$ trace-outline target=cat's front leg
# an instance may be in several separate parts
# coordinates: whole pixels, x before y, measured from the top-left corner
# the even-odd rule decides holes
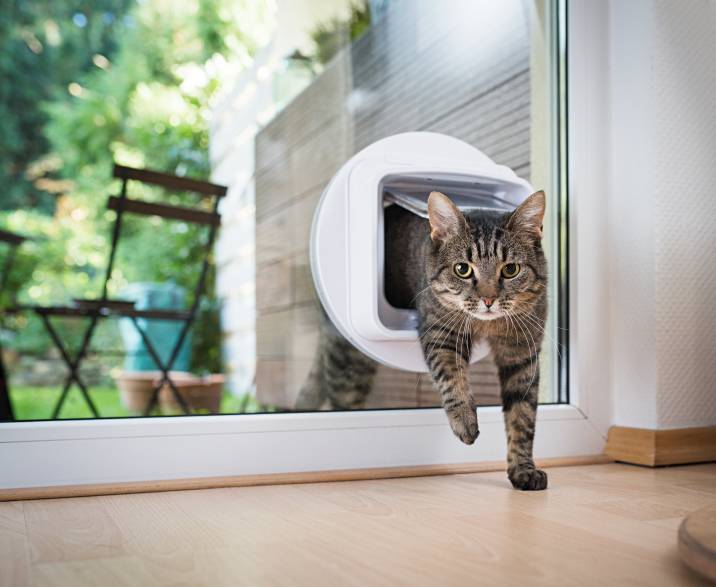
[[[501,385],[501,393],[507,441],[508,477],[515,488],[523,490],[541,490],[547,487],[547,473],[536,468],[533,459],[533,446],[538,398],[539,376],[539,357],[534,348],[504,346],[492,344]]]
[[[479,435],[479,429],[476,408],[470,393],[467,376],[471,347],[470,334],[458,328],[443,329],[433,328],[422,331],[420,339],[424,355],[434,384],[440,395],[442,405],[445,411],[454,434],[465,444],[473,444]]]

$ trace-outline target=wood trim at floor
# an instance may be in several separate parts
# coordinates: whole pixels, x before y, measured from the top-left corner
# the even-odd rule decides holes
[[[659,430],[612,426],[609,431],[605,453],[616,461],[649,466],[657,466],[716,461],[716,426],[708,427]]]
[[[76,497],[205,489],[233,487],[349,481],[475,473],[505,470],[505,462],[493,462],[358,469],[268,474],[226,477],[215,477],[83,485],[39,487],[10,489],[0,489],[0,502],[5,501]],[[545,468],[610,463],[614,460],[604,455],[590,455],[586,456],[564,457],[538,460],[537,465]]]

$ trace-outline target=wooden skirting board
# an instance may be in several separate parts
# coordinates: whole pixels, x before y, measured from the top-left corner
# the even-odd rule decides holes
[[[661,430],[646,429],[612,426],[609,431],[606,449],[605,453],[616,461],[651,466],[658,466],[716,461],[716,427],[707,427]]]
[[[268,485],[273,485],[366,480],[427,476],[476,473],[505,470],[505,462],[492,462],[357,469],[251,475],[227,477],[215,477],[85,485],[58,486],[6,489],[0,489],[0,502],[9,501],[141,493]],[[555,458],[538,460],[538,466],[546,468],[553,467],[611,463],[614,460],[604,455],[580,456]]]

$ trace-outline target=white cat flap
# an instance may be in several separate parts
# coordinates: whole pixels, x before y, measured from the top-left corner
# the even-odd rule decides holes
[[[427,371],[418,339],[416,310],[394,307],[387,302],[384,290],[384,238],[383,209],[390,205],[399,205],[421,216],[427,217],[427,197],[432,190],[447,194],[463,211],[485,208],[512,210],[532,193],[532,187],[507,167],[496,164],[478,149],[458,139],[437,133],[414,132],[395,135],[375,142],[358,153],[342,166],[324,190],[314,215],[310,246],[311,268],[316,289],[327,314],[343,336],[362,352],[387,366],[415,372]],[[488,352],[487,345],[478,343],[473,348],[472,363],[484,357]]]

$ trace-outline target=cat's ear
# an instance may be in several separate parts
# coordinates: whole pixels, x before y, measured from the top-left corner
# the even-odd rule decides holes
[[[542,228],[546,202],[545,192],[541,190],[531,195],[513,212],[508,221],[507,225],[509,229],[531,233],[539,238],[542,238]]]
[[[439,242],[452,235],[458,234],[464,226],[465,220],[461,212],[447,196],[437,191],[430,192],[428,200],[428,214],[431,231],[430,236],[434,242]]]

